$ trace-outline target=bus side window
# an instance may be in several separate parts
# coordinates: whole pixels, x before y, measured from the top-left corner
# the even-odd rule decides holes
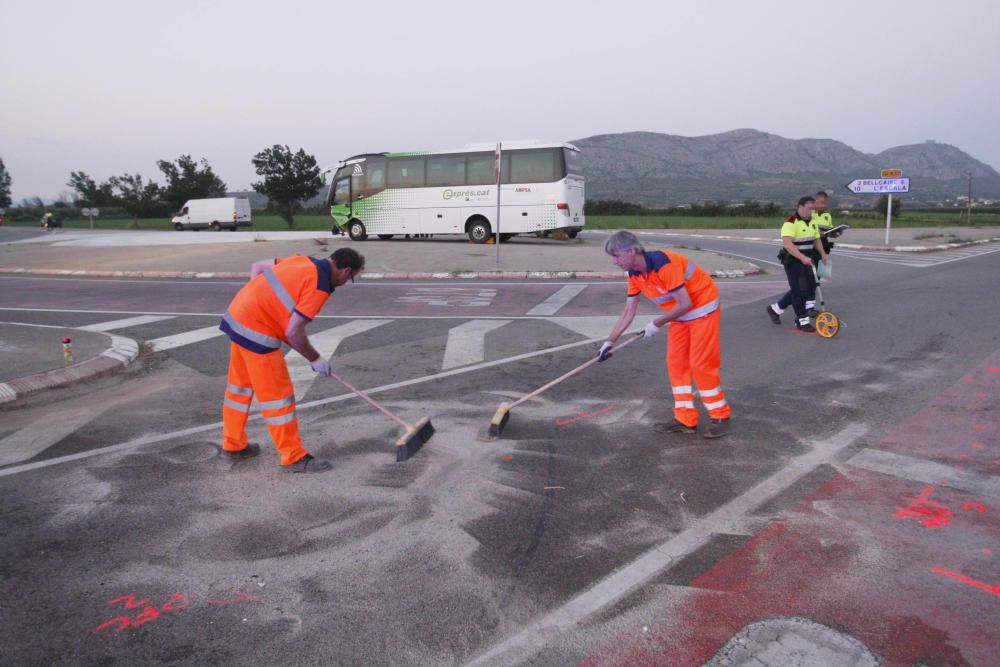
[[[519,151],[514,152],[511,168],[511,178],[513,183],[537,183],[552,182],[556,180],[556,150],[541,150]]]
[[[386,187],[386,167],[384,159],[368,159],[366,165],[366,179],[364,193],[367,198],[387,188]]]
[[[424,158],[402,157],[388,159],[388,187],[393,188],[424,187]]]
[[[466,161],[463,155],[450,156],[427,157],[426,185],[439,187],[448,186],[465,186]]]
[[[494,164],[495,158],[494,153],[477,153],[468,155],[467,162],[467,185],[484,185],[495,184]],[[501,165],[502,183],[510,183],[510,152],[502,152]]]

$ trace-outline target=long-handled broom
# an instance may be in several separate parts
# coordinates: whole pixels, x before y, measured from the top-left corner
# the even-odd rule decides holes
[[[537,396],[543,392],[565,380],[581,372],[588,367],[599,361],[599,357],[594,357],[576,368],[511,403],[504,402],[499,406],[492,419],[489,428],[489,436],[494,439],[499,438],[510,417],[511,410],[521,404]],[[612,348],[610,352],[615,352],[640,339],[642,333],[640,330],[639,335],[632,335],[624,342]]]
[[[405,461],[416,453],[434,434],[435,430],[428,417],[424,417],[412,425],[392,413],[374,400],[339,376],[330,371],[331,376],[368,403],[404,428],[404,434],[396,441],[397,462]]]

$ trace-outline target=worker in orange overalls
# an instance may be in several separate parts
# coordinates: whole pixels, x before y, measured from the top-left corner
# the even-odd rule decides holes
[[[666,312],[647,324],[642,334],[645,339],[655,336],[661,327],[669,323],[668,344],[666,363],[674,401],[674,418],[671,422],[654,424],[654,430],[663,433],[696,433],[699,416],[694,403],[695,388],[710,416],[710,423],[703,436],[707,438],[720,438],[728,433],[731,410],[721,386],[720,375],[721,356],[719,338],[720,309],[718,288],[710,276],[686,257],[668,250],[646,252],[636,236],[629,232],[618,230],[607,239],[604,251],[613,258],[614,264],[628,272],[628,289],[625,310],[597,355],[600,361],[607,360],[613,345],[631,324],[637,312],[639,293],[646,296]]]
[[[299,255],[254,263],[251,268],[251,280],[236,294],[219,327],[231,338],[228,380],[223,407],[223,457],[233,459],[251,458],[260,452],[259,445],[248,443],[245,428],[254,394],[258,396],[264,420],[279,452],[282,469],[289,472],[319,473],[332,468],[328,462],[315,459],[302,446],[295,409],[294,389],[281,349],[283,341],[304,356],[314,371],[322,375],[330,375],[329,365],[311,345],[304,328],[320,311],[334,289],[350,281],[364,268],[364,257],[351,248],[339,248],[328,258],[319,259]]]

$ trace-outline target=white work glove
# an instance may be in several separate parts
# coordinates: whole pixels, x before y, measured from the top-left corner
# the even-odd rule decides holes
[[[647,324],[643,331],[643,338],[651,338],[657,335],[660,329],[659,325],[656,325],[655,321],[651,321],[651,322]]]
[[[597,358],[598,362],[602,362],[606,360],[612,356],[611,350],[613,346],[610,341],[605,341],[600,348],[599,353]]]
[[[309,362],[310,367],[319,375],[330,376],[331,370],[326,360],[321,357],[316,360]]]

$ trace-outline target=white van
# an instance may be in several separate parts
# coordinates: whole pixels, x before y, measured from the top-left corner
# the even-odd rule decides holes
[[[233,232],[239,227],[252,225],[251,209],[248,198],[222,198],[188,200],[179,212],[173,217],[171,221],[176,231],[187,229],[198,230],[204,228],[210,228],[216,231],[226,228]]]

